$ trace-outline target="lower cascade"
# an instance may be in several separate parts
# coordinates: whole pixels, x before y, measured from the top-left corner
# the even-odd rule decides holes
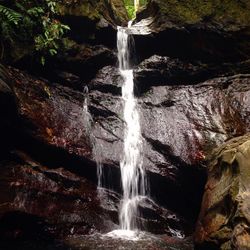
[[[125,125],[124,132],[124,145],[122,158],[120,162],[121,178],[123,191],[123,195],[119,212],[120,226],[122,230],[134,230],[138,229],[137,217],[138,215],[138,207],[140,200],[146,196],[147,187],[146,186],[146,178],[145,171],[143,167],[142,150],[142,140],[139,114],[137,106],[137,101],[134,95],[134,87],[133,70],[130,64],[130,54],[133,44],[128,33],[130,28],[118,27],[117,42],[119,65],[120,72],[124,80],[122,88],[122,97],[124,104],[123,116]]]

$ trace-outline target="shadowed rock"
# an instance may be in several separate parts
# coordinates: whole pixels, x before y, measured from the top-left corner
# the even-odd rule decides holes
[[[136,45],[136,50],[139,56],[143,59],[155,54],[181,58],[192,60],[200,60],[205,62],[238,61],[246,60],[250,58],[249,41],[250,6],[248,0],[239,1],[235,0],[226,2],[220,0],[212,1],[194,1],[190,0],[184,1],[179,1],[150,0],[146,8],[142,10],[137,15],[134,29]]]

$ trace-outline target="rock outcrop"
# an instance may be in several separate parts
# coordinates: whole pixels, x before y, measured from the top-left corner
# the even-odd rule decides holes
[[[126,9],[122,0],[111,0],[113,1],[102,0],[94,1],[88,0],[66,1],[66,0],[61,3],[58,3],[59,7],[60,18],[66,23],[70,26],[71,30],[69,34],[68,34],[70,38],[80,43],[85,42],[89,43],[94,44],[98,43],[114,47],[116,43],[116,26],[121,25],[126,26],[128,21],[128,17]]]
[[[155,84],[139,95],[138,103],[140,108],[142,130],[144,141],[144,164],[148,172],[151,190],[155,201],[166,208],[177,217],[183,231],[190,232],[187,226],[193,224],[198,213],[202,190],[205,179],[204,170],[200,165],[206,158],[214,147],[219,145],[229,138],[246,133],[250,128],[248,116],[249,112],[249,75],[235,75],[237,76],[216,78],[197,85],[164,86]],[[88,96],[76,90],[57,84],[38,79],[18,70],[9,69],[12,80],[20,121],[19,130],[21,134],[17,146],[45,164],[59,166],[67,160],[67,169],[77,173],[96,183],[95,164],[96,156],[104,164],[104,172],[112,171],[106,187],[120,192],[119,177],[119,163],[122,152],[123,138],[122,104],[120,96],[121,80],[115,68],[105,67],[89,85],[89,92]],[[84,98],[88,98],[88,106],[91,117],[88,123],[83,108]],[[75,164],[74,168],[70,167],[71,163]],[[156,230],[152,225],[152,231]]]
[[[209,171],[208,178],[203,198],[201,210],[196,229],[195,237],[195,241],[198,247],[197,249],[249,249],[250,243],[250,237],[249,233],[250,227],[250,220],[249,216],[250,204],[250,199],[249,195],[250,185],[250,136],[248,133],[247,135],[233,139],[216,149],[211,158],[208,171]]]
[[[205,62],[234,61],[242,61],[250,58],[249,41],[250,5],[248,0],[239,1],[235,0],[225,2],[221,0],[211,1],[210,0],[205,2],[201,0],[195,1],[190,0],[184,1],[178,1],[150,0],[146,8],[138,13],[135,23],[134,34],[146,34],[135,36],[138,53],[142,59],[146,58],[153,54],[163,55],[182,58],[192,60],[201,60]]]

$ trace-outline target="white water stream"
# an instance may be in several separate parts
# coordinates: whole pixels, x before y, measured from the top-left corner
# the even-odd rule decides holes
[[[121,204],[120,213],[119,215],[121,230],[133,230],[138,229],[137,221],[136,221],[138,213],[138,206],[141,199],[145,197],[146,193],[146,180],[142,162],[142,140],[139,115],[137,107],[137,101],[134,95],[134,87],[133,70],[130,65],[130,52],[132,50],[128,32],[129,28],[118,27],[117,42],[119,65],[120,72],[124,80],[122,88],[122,96],[124,104],[124,108],[123,115],[125,124],[124,133],[124,144],[123,155],[120,164],[122,185],[123,189],[123,198]]]

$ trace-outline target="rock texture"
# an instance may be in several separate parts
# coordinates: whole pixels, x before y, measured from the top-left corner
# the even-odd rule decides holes
[[[100,205],[96,191],[95,185],[76,174],[61,168],[50,168],[43,166],[22,152],[16,152],[11,154],[0,162],[1,174],[0,181],[2,190],[6,190],[0,195],[1,205],[0,213],[1,215],[1,224],[0,228],[1,234],[1,239],[16,239],[24,237],[32,237],[28,234],[33,230],[27,225],[19,225],[26,215],[34,218],[41,219],[48,224],[47,233],[54,237],[62,238],[65,235],[77,234],[81,235],[96,231],[107,231],[114,227],[113,223],[108,219]]]
[[[115,39],[116,35],[116,25],[122,25],[126,26],[128,20],[128,16],[124,4],[123,0],[114,0],[110,1],[104,0],[92,1],[88,0],[66,1],[67,0],[58,3],[59,7],[60,17],[63,21],[69,25],[71,29],[69,36],[74,40],[80,43],[84,42],[91,43],[95,43],[97,42],[114,47],[116,43]]]
[[[184,1],[178,1],[172,0],[168,1],[160,0],[150,0],[148,6],[138,14],[135,23],[134,33],[141,34],[145,34],[144,36],[140,35],[136,36],[137,51],[143,59],[153,54],[159,54],[194,60],[200,60],[208,62],[229,61],[240,61],[249,59],[250,54],[249,47],[249,41],[250,5],[248,0],[238,1],[237,0],[227,1],[218,0],[205,2],[201,0],[195,1],[190,0]]]
[[[97,157],[101,160],[104,165],[104,172],[111,172],[106,180],[107,187],[120,192],[120,183],[119,160],[120,156],[115,149],[111,148],[112,136],[116,135],[111,130],[105,133],[105,127],[113,125],[108,123],[102,124],[102,116],[106,116],[107,120],[110,113],[110,106],[98,111],[99,107],[90,94],[89,98],[93,105],[89,104],[89,109],[93,112],[92,117],[88,122],[83,106],[86,95],[72,89],[38,79],[19,70],[9,68],[9,76],[14,83],[13,88],[18,109],[18,115],[17,119],[18,125],[12,147],[23,151],[32,157],[40,165],[55,169],[61,168],[67,171],[64,178],[69,179],[68,174],[72,173],[75,177],[79,176],[83,181],[87,180],[96,184],[96,163]],[[166,233],[170,235],[183,235],[190,234],[191,226],[190,222],[185,216],[171,208],[165,208],[158,205],[152,200],[145,200],[141,205],[140,209],[142,214],[141,223],[147,227],[151,232],[160,233]],[[111,196],[108,191],[107,201],[102,197],[102,205],[107,217],[113,222],[117,224],[117,208],[119,204],[120,195],[114,192]],[[45,175],[42,181],[44,186],[37,186],[37,192],[44,193],[45,199],[49,199],[46,189],[51,189]],[[120,137],[118,150],[122,150],[122,138],[123,124],[120,119],[119,129]],[[94,203],[94,197],[99,201],[96,191],[92,189],[87,193],[92,196],[90,204]],[[33,210],[30,212],[26,206],[22,212],[33,214]],[[11,128],[5,131],[7,139],[11,133]],[[32,199],[28,196],[24,200],[28,205]],[[58,210],[62,205],[62,201],[58,200]],[[27,190],[33,190],[33,185],[27,186]],[[88,213],[84,219],[92,220]],[[115,105],[121,105],[119,97]],[[18,182],[25,182],[25,179],[19,179]],[[112,200],[111,197],[115,197],[111,204],[108,200]],[[4,158],[4,165],[9,165]],[[81,216],[77,210],[76,212],[77,216]],[[78,186],[75,190],[80,193]],[[89,123],[93,123],[91,127],[88,127]],[[40,215],[47,218],[47,214]],[[12,212],[12,207],[7,208]],[[102,230],[97,228],[97,232]],[[113,101],[116,97],[112,97]],[[114,146],[118,145],[114,142]],[[116,155],[115,159],[112,155]],[[96,228],[94,221],[94,228]]]
[[[245,135],[245,136],[233,139],[216,149],[210,161],[208,179],[206,186],[199,218],[196,229],[195,240],[200,249],[249,249],[250,243],[250,234],[249,236],[250,224],[249,212],[250,206],[249,200],[250,170],[250,134]]]
[[[140,108],[142,131],[144,139],[144,164],[150,176],[151,191],[157,200],[189,217],[195,211],[199,210],[199,197],[204,179],[200,167],[201,162],[206,158],[214,147],[235,136],[243,134],[250,130],[248,118],[249,110],[249,75],[235,75],[237,76],[215,78],[196,85],[181,85],[188,83],[183,80],[176,85],[171,86],[172,81],[161,78],[159,82],[145,77],[145,83],[148,79],[147,86],[139,80],[136,84],[136,90],[138,94],[138,104]],[[109,67],[105,67],[90,84],[90,104],[89,108],[95,122],[94,133],[97,139],[97,143],[100,148],[98,152],[102,155],[103,163],[119,165],[119,161],[122,150],[122,132],[123,128],[119,85],[113,84],[121,82],[115,70]],[[180,66],[177,72],[166,71],[173,79],[183,72]],[[159,184],[162,177],[165,177],[161,187]],[[164,188],[166,194],[162,197],[161,192]],[[180,211],[179,207],[185,207],[185,211]],[[188,77],[192,78],[192,70]],[[176,201],[175,197],[183,197]]]
[[[170,86],[158,84],[152,85],[149,89],[140,93],[138,103],[140,109],[142,129],[144,141],[144,164],[149,175],[149,180],[154,201],[168,209],[167,215],[174,214],[179,221],[179,225],[164,217],[175,229],[188,234],[190,227],[195,220],[199,209],[199,205],[204,179],[204,172],[200,164],[210,154],[211,149],[228,139],[249,131],[249,75],[235,75],[237,76],[216,78],[194,86]],[[83,110],[83,103],[87,96],[80,92],[57,84],[38,79],[18,70],[9,69],[19,111],[21,136],[17,145],[40,161],[59,167],[66,159],[70,165],[79,159],[75,167],[66,167],[95,182],[95,164],[96,156],[103,164],[105,173],[111,170],[112,174],[106,181],[106,187],[120,192],[119,177],[119,163],[122,152],[123,136],[122,105],[120,95],[121,81],[120,77],[112,67],[105,67],[89,85],[88,105],[91,117],[88,123],[86,115]],[[141,208],[147,215],[147,203]],[[162,230],[169,233],[162,222]],[[149,211],[155,206],[151,204]],[[156,228],[152,223],[152,231]],[[85,165],[80,170],[80,164]]]

